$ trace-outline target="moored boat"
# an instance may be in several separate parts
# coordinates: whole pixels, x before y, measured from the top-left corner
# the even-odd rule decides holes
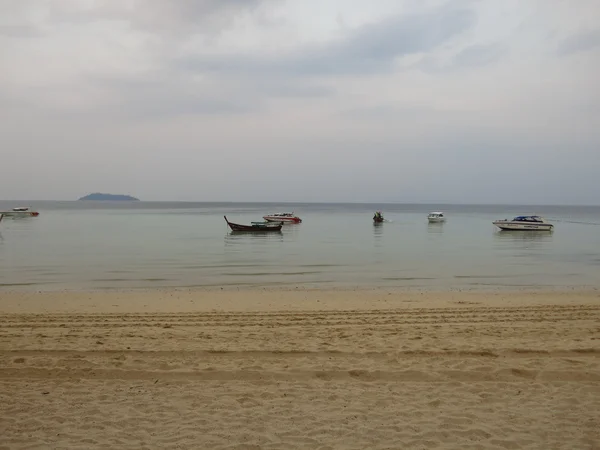
[[[300,223],[303,221],[299,217],[294,214],[294,212],[279,212],[281,213],[268,214],[262,217],[268,222],[273,222],[294,223]]]
[[[431,223],[441,223],[446,221],[446,217],[444,216],[443,212],[430,212],[428,216],[428,221]]]
[[[0,214],[7,217],[37,217],[40,213],[36,211],[32,211],[30,207],[16,207],[11,210],[7,211],[0,211]]]
[[[273,232],[280,231],[283,225],[283,222],[251,222],[251,225],[246,225],[229,222],[226,216],[224,216],[225,220],[232,231],[257,232]]]
[[[498,220],[493,222],[493,224],[502,230],[512,231],[521,230],[530,231],[528,230],[541,231],[553,231],[554,225],[548,222],[542,217],[533,215],[535,216],[517,216],[510,220]]]

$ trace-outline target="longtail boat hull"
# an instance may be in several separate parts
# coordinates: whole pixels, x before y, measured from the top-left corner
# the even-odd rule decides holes
[[[229,222],[226,216],[224,216],[226,222],[232,231],[243,232],[253,232],[257,233],[272,232],[277,232],[281,231],[283,224],[281,223],[254,223],[251,225],[246,225]]]

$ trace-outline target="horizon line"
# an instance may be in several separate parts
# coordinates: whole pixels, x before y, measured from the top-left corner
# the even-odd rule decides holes
[[[600,204],[586,204],[572,203],[568,204],[552,203],[507,203],[501,202],[481,203],[477,202],[473,203],[431,202],[405,201],[323,201],[319,202],[311,201],[240,201],[224,200],[220,201],[216,200],[134,200],[58,200],[48,200],[0,199],[0,202],[65,202],[74,203],[78,202],[95,203],[196,203],[229,204],[278,204],[285,205],[308,204],[325,205],[342,204],[365,205],[375,205],[379,204],[384,205],[437,205],[460,206],[557,206],[600,207]]]

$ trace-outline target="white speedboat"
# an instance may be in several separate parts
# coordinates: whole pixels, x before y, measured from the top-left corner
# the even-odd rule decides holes
[[[269,222],[273,222],[296,223],[300,223],[303,221],[292,212],[283,212],[279,213],[269,214],[262,217]]]
[[[37,217],[40,213],[36,211],[32,211],[31,208],[27,207],[16,207],[11,210],[7,211],[0,211],[0,215],[2,215],[6,217],[29,217],[29,216],[33,217]]]
[[[443,212],[430,212],[428,216],[428,221],[431,223],[439,223],[444,222],[446,221],[446,217],[444,216]]]
[[[552,231],[554,226],[553,224],[549,223],[543,218],[539,216],[518,216],[510,220],[498,220],[493,222],[493,224],[502,230],[524,230],[547,231]]]

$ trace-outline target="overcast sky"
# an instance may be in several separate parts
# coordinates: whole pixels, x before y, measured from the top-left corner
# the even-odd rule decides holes
[[[251,201],[406,201],[411,202],[600,204],[600,2],[596,0],[483,0],[479,1],[391,0],[0,0],[0,199],[74,199],[94,191],[131,194],[146,200]]]

